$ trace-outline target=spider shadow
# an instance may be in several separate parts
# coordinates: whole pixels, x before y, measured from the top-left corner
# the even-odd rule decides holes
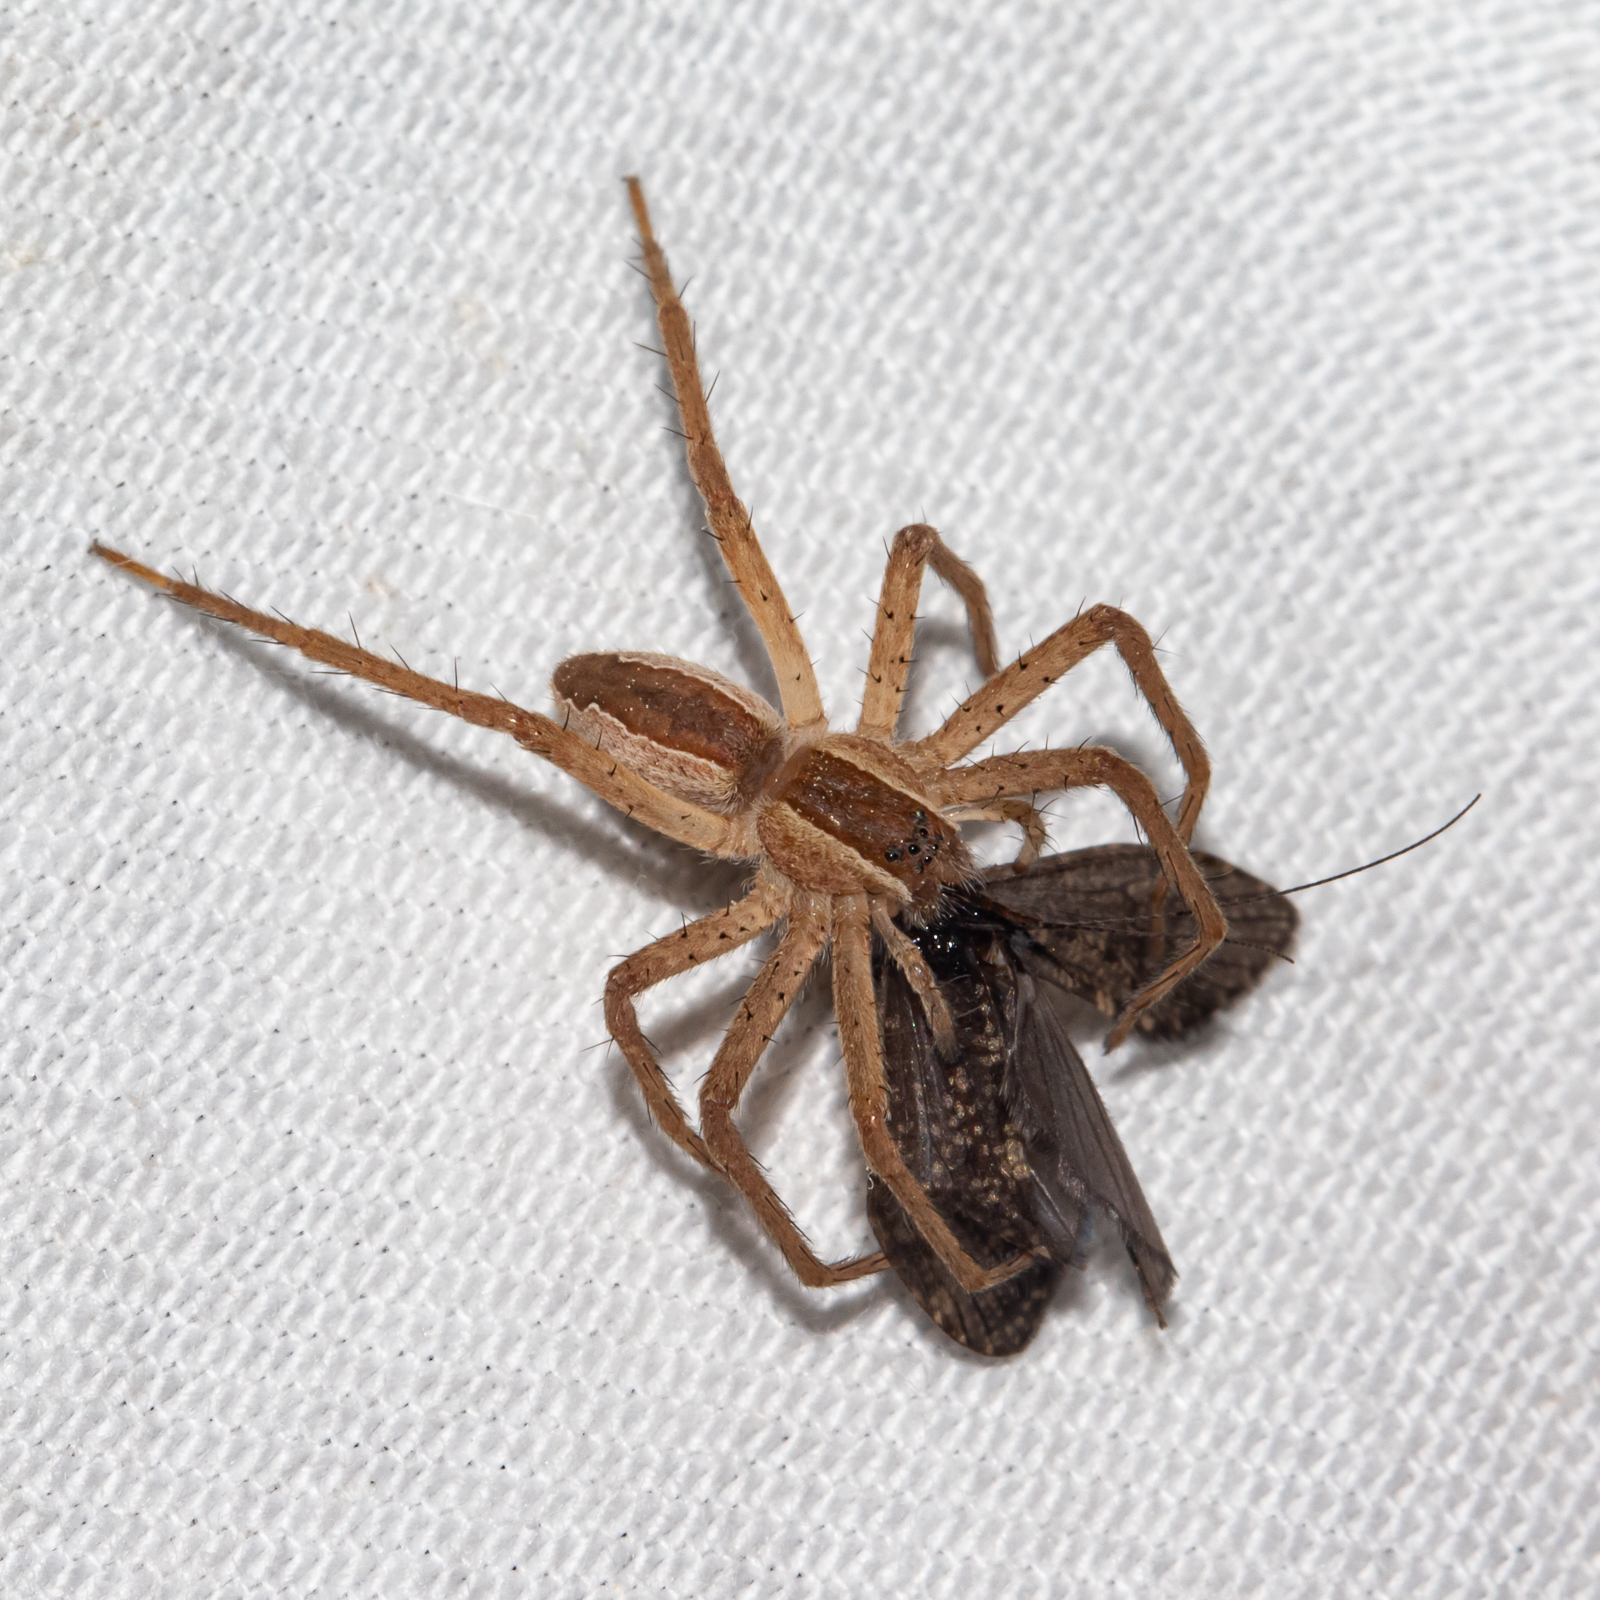
[[[1225,1016],[1218,1014],[1208,1018],[1175,1037],[1158,1038],[1137,1036],[1137,1050],[1128,1050],[1126,1046],[1115,1054],[1096,1076],[1102,1082],[1130,1083],[1149,1076],[1160,1075],[1210,1056],[1226,1038],[1230,1030]],[[1096,1043],[1092,1050],[1105,1061],[1104,1053]]]

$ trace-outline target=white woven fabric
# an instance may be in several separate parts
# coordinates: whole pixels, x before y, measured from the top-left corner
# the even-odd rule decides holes
[[[1591,0],[957,6],[47,2],[4,7],[4,699],[0,706],[5,1024],[0,1070],[0,1591],[16,1596],[1260,1596],[1592,1596],[1600,1570],[1595,887],[1600,503],[1600,9]],[[886,537],[924,516],[984,573],[1012,649],[1101,598],[1149,624],[1217,767],[1201,842],[1282,884],[1330,873],[1408,841],[1484,790],[1462,827],[1403,863],[1306,896],[1299,959],[1196,1044],[1094,1061],[1182,1276],[1164,1335],[1109,1255],[1064,1293],[1032,1350],[998,1365],[957,1353],[890,1283],[815,1296],[795,1287],[741,1209],[650,1129],[596,1005],[612,957],[725,900],[738,880],[650,837],[515,749],[198,622],[85,555],[95,537],[249,599],[537,706],[562,655],[616,645],[673,651],[770,688],[679,463],[620,176],[639,170],[698,324],[726,452],[840,715],[855,702]],[[745,1125],[819,1244],[842,1254],[868,1237],[831,1016],[813,992],[754,1089]],[[1095,660],[1004,741],[1106,737],[1176,779],[1117,664]],[[647,1004],[646,1024],[691,1087],[751,963],[735,960]],[[930,590],[913,722],[929,728],[970,674],[956,604]],[[1114,805],[1058,804],[1057,844],[1132,837]]]

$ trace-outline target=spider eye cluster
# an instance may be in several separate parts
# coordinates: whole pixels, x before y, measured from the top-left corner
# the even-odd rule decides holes
[[[930,829],[925,811],[919,808],[912,813],[912,832],[904,842],[888,847],[884,852],[884,859],[892,864],[909,858],[919,873],[924,872],[937,854],[944,840],[944,833]]]

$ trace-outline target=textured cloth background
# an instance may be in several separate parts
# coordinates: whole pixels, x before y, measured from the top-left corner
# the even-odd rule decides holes
[[[4,1057],[0,1059],[0,1590],[22,1596],[1590,1596],[1600,1567],[1596,1102],[1596,549],[1600,534],[1600,6],[1572,1],[1050,5],[49,4],[4,7],[3,528]],[[196,620],[85,555],[94,537],[448,676],[542,707],[550,669],[575,649],[658,648],[772,688],[683,474],[620,177],[637,169],[697,321],[723,443],[841,718],[853,709],[887,536],[925,516],[988,578],[1005,648],[1041,637],[1088,599],[1120,603],[1150,625],[1217,767],[1200,842],[1285,885],[1349,866],[1417,837],[1481,789],[1479,810],[1422,854],[1305,897],[1298,959],[1200,1041],[1091,1059],[1183,1274],[1164,1335],[1111,1252],[1074,1280],[1027,1355],[995,1365],[958,1353],[884,1280],[823,1296],[796,1288],[740,1206],[650,1129],[596,1005],[613,958],[727,899],[739,879],[637,829],[519,750]],[[744,1124],[819,1245],[842,1255],[868,1238],[829,1004],[814,988],[754,1088]],[[1001,741],[1112,739],[1177,790],[1175,768],[1116,662],[1092,661]],[[645,1022],[691,1091],[753,961],[736,958],[647,1002]],[[958,606],[930,582],[911,731],[929,729],[972,676]],[[1115,805],[1076,797],[1053,808],[1060,846],[1134,836]]]

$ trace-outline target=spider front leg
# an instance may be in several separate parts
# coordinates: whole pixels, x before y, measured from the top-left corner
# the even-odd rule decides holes
[[[989,679],[1000,669],[991,607],[981,577],[944,544],[936,529],[925,523],[903,527],[895,536],[882,583],[857,734],[892,744],[902,707],[912,661],[917,606],[924,569],[929,566],[959,593],[965,604],[971,636],[980,671]],[[1026,802],[1008,802],[998,807],[972,807],[952,816],[952,820],[1014,821],[1022,827],[1024,839],[1013,867],[1020,873],[1039,856],[1047,840],[1042,814]]]
[[[1104,644],[1113,643],[1172,744],[1185,773],[1186,785],[1176,824],[1178,836],[1186,846],[1192,838],[1210,781],[1210,764],[1204,746],[1161,671],[1148,633],[1135,619],[1110,606],[1096,605],[1058,630],[990,680],[929,737],[903,747],[906,756],[931,771],[959,761],[1011,719],[1043,691]]]
[[[1107,1051],[1119,1046],[1143,1012],[1162,998],[1210,955],[1226,936],[1227,922],[1178,829],[1167,815],[1150,780],[1133,765],[1111,751],[1092,747],[1074,750],[1027,752],[993,758],[946,772],[937,782],[941,803],[957,808],[974,802],[991,803],[1008,796],[1079,787],[1107,787],[1117,794],[1144,830],[1165,875],[1196,920],[1198,931],[1194,944],[1134,996],[1106,1040]]]
[[[881,1252],[836,1263],[824,1263],[812,1250],[750,1152],[732,1117],[753,1071],[826,943],[828,896],[799,892],[791,909],[788,930],[748,990],[716,1056],[699,1096],[701,1135],[717,1167],[748,1200],[759,1221],[804,1285],[816,1288],[831,1287],[882,1270],[887,1263]]]
[[[851,1108],[870,1169],[889,1186],[924,1238],[968,1293],[976,1293],[1008,1280],[1034,1259],[1025,1252],[987,1271],[964,1250],[904,1162],[887,1128],[887,1094],[871,969],[870,912],[866,895],[847,895],[834,899],[834,1003],[846,1064]]]

